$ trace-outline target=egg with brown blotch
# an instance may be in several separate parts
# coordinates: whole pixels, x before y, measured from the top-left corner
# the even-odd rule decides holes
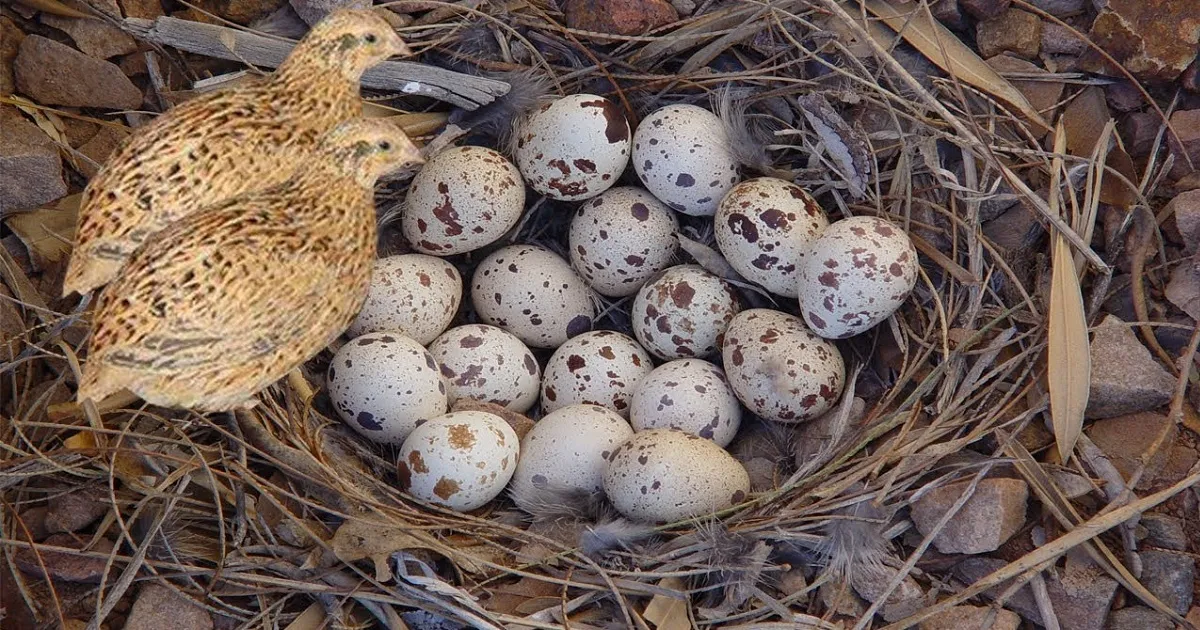
[[[722,198],[740,179],[739,166],[723,123],[715,114],[701,107],[685,104],[662,107],[646,116],[639,124],[634,134],[632,159],[636,173],[647,190],[674,210],[693,216],[713,216]]]
[[[508,331],[532,348],[557,348],[568,339],[591,329],[595,308],[589,288],[564,259],[547,249],[532,245],[513,245],[496,250],[479,263],[472,278],[471,299],[476,312],[482,322]]]
[[[650,193],[638,187],[618,187],[610,190],[578,207],[569,227],[569,254],[572,266],[596,292],[609,297],[620,297],[634,294],[651,277],[671,264],[679,248],[676,234],[678,223],[675,214]]]
[[[634,433],[628,422],[611,410],[601,406],[580,404],[562,407],[542,417],[521,441],[521,457],[510,485],[512,497],[519,506],[529,510],[537,505],[540,499],[554,499],[565,490],[592,493],[602,490],[607,458]]]
[[[497,327],[481,324],[470,324],[448,329],[428,346],[448,384],[449,404],[453,405],[456,400],[466,398],[497,404],[523,414],[537,402],[541,377],[541,370],[537,360],[527,346],[514,335]]]
[[[604,97],[588,94],[575,94],[547,103],[521,123],[517,130],[515,154],[516,163],[527,183],[537,192],[556,200],[582,200],[594,197],[615,185],[628,164],[630,152],[630,130],[628,122],[618,106]]]
[[[572,338],[559,347],[547,362],[541,387],[541,408],[543,412],[551,412],[565,406],[576,404],[596,404],[610,409],[624,417],[628,417],[630,399],[643,378],[653,370],[652,358],[631,337],[612,331],[592,331]]]
[[[740,309],[739,299],[729,283],[698,265],[678,265],[667,269],[642,287],[636,295],[631,312],[631,321],[635,336],[640,344],[653,355],[663,360],[710,357],[719,351],[719,340],[729,322]]]
[[[406,254],[377,259],[374,264],[368,295],[359,313],[347,331],[350,336],[357,336],[372,332],[390,332],[403,334],[423,345],[429,343],[448,327],[458,310],[462,296],[462,279],[456,268],[444,260],[421,254]]]
[[[741,424],[742,409],[723,371],[716,365],[700,359],[682,359],[662,364],[641,380],[634,393],[630,403],[630,422],[636,431],[666,428],[675,428],[713,441],[724,449],[733,440]]]
[[[479,411],[457,411],[433,418],[422,423],[409,434],[400,449],[397,467],[400,488],[416,498],[461,512],[481,507],[499,495],[511,479],[519,457],[519,439],[510,425],[497,415]]]

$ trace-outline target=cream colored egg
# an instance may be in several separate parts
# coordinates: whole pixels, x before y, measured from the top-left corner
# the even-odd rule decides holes
[[[886,319],[902,305],[916,285],[918,266],[917,253],[908,235],[899,227],[883,219],[865,216],[848,218],[834,223],[809,245],[809,251],[802,264],[798,282],[801,311],[812,332],[829,339],[842,339],[862,333]]]
[[[459,308],[463,291],[462,279],[455,267],[442,259],[419,254],[408,254],[376,259],[368,295],[358,315],[348,329],[348,335],[357,336],[371,332],[394,332],[410,337],[422,345],[427,344],[448,327]]]
[[[838,402],[845,382],[845,369],[843,359],[837,347],[811,332],[799,317],[768,309],[750,309],[735,316],[725,331],[722,349],[723,364],[730,384],[739,399],[753,413],[767,419],[784,422],[801,422],[820,416]]]
[[[646,284],[637,294],[632,307],[631,322],[637,340],[649,352],[660,359],[701,358],[713,355],[719,350],[719,339],[728,323],[740,309],[739,301],[731,285],[698,265],[681,265],[669,268]]]
[[[609,409],[594,405],[570,405],[556,410],[542,417],[522,440],[520,460],[510,486],[513,498],[522,508],[528,508],[541,498],[561,496],[562,491],[598,492],[602,490],[604,471],[610,454],[633,435],[633,430],[625,420]]]
[[[416,341],[396,333],[376,332],[354,338],[338,350],[331,361],[326,374],[330,398],[340,418],[359,433],[374,442],[399,445],[419,422],[445,413],[448,407],[446,385],[432,356]]]
[[[711,363],[698,359],[682,359],[665,363],[643,378],[635,391],[630,404],[630,422],[636,431],[666,428],[674,428],[714,441],[718,446],[725,447],[733,440],[741,424],[742,409],[723,371]]]
[[[634,135],[633,161],[636,172],[646,189],[672,209],[694,216],[713,216],[722,197],[740,180],[738,165],[724,125],[716,115],[706,109],[692,105],[670,105],[653,111],[640,122]]]
[[[449,256],[476,250],[498,240],[517,223],[524,209],[526,191],[519,170],[501,154],[489,148],[474,146],[448,148],[430,159],[410,184],[401,216],[401,229],[405,238],[416,251],[437,256]]]
[[[770,293],[796,299],[798,269],[811,244],[829,224],[824,211],[804,189],[784,180],[765,177],[748,180],[737,184],[722,200],[714,218],[714,236],[724,257],[741,276],[760,285]]]
[[[596,404],[612,410],[626,418],[629,413],[629,402],[640,381],[654,369],[652,359],[631,337],[612,331],[596,331],[581,334],[568,340],[556,350],[547,363],[541,387],[541,408],[543,412],[550,412],[569,405],[582,404]]]
[[[750,480],[745,468],[727,452],[710,440],[675,429],[656,429],[637,433],[610,455],[603,481],[605,493],[619,512],[630,519],[648,522],[670,522],[707,515],[744,501],[750,490]]]
[[[471,298],[479,318],[485,323],[506,329],[532,348],[557,348],[569,338],[591,329],[595,307],[588,286],[560,256],[544,248],[531,245],[514,245],[498,249],[478,264],[472,279]]]
[[[484,505],[502,492],[515,471],[519,455],[519,440],[513,429],[500,416],[480,411],[460,411],[446,414],[429,420],[414,429],[405,440],[399,454],[398,473],[400,488],[419,499],[460,511],[472,510]]]
[[[617,187],[579,206],[569,228],[570,257],[573,268],[600,294],[613,297],[632,295],[653,275],[670,265],[678,250],[678,242],[675,236],[678,224],[675,214],[647,191],[634,187]]]
[[[498,404],[523,414],[537,401],[541,376],[540,366],[528,347],[515,336],[497,327],[480,324],[471,324],[452,328],[441,335],[428,346],[428,350],[438,363],[448,385],[449,402],[452,406],[457,399],[466,398]]]
[[[587,94],[574,94],[544,105],[520,125],[515,153],[516,162],[527,183],[535,190],[551,198],[561,200],[581,200],[591,198],[612,187],[625,169],[629,159],[630,130],[628,122],[618,106],[603,97]]]

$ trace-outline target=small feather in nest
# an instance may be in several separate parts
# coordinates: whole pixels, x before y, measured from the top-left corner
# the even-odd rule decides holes
[[[839,168],[855,199],[863,199],[872,171],[871,155],[866,140],[843,119],[821,94],[808,94],[797,97],[797,102],[810,125],[820,138],[825,151]]]
[[[633,522],[623,518],[606,502],[602,493],[561,486],[550,485],[541,487],[514,486],[510,490],[510,496],[517,505],[529,515],[529,519],[536,523],[558,522],[579,524],[578,546],[587,556],[598,557],[613,549],[627,549],[655,534],[655,528],[651,525]]]
[[[506,82],[510,85],[510,91],[489,104],[472,111],[457,109],[450,114],[449,123],[470,130],[474,133],[481,133],[500,138],[506,142],[505,136],[512,131],[514,123],[530,113],[541,104],[550,91],[550,81],[543,72],[536,70],[524,70],[515,72],[495,73],[486,73],[486,77]]]
[[[856,572],[880,565],[887,552],[887,542],[882,534],[890,519],[889,512],[866,499],[838,511],[837,517],[829,519],[824,527],[825,537],[818,551],[832,574],[851,581]]]
[[[706,270],[716,275],[729,280],[735,280],[741,282],[746,282],[732,267],[722,255],[716,249],[677,233],[677,238],[682,249],[691,256]]]
[[[773,162],[766,148],[774,135],[762,116],[754,116],[749,112],[750,94],[744,89],[736,89],[728,87],[714,94],[711,100],[711,107],[721,121],[729,139],[730,147],[735,158],[741,165],[764,174],[775,174]]]

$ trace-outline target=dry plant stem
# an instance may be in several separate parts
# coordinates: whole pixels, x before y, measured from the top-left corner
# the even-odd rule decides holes
[[[1154,334],[1153,328],[1145,323],[1150,321],[1146,299],[1145,274],[1145,260],[1157,241],[1157,225],[1149,210],[1139,205],[1132,209],[1136,242],[1129,253],[1131,257],[1131,275],[1133,306],[1139,322],[1139,331],[1143,339],[1163,363],[1178,374],[1179,369],[1174,360],[1161,345]]]

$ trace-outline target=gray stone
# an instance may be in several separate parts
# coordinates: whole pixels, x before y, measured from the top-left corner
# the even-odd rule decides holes
[[[1141,476],[1136,487],[1140,489],[1148,488],[1165,465],[1178,433],[1176,424],[1163,415],[1145,412],[1096,421],[1085,429],[1086,434],[1107,456],[1126,481],[1130,481],[1141,468]]]
[[[1113,417],[1154,410],[1169,402],[1174,394],[1175,379],[1153,359],[1149,351],[1141,344],[1133,330],[1117,317],[1108,315],[1096,329],[1090,345],[1092,373],[1086,417],[1093,419]]]
[[[1066,566],[1050,576],[1046,581],[1049,597],[1062,628],[1073,630],[1103,630],[1105,621],[1118,586],[1117,582],[1106,575],[1103,570],[1093,565],[1075,561],[1068,556]]]
[[[86,527],[108,512],[110,504],[104,491],[89,489],[82,489],[57,497],[49,502],[45,520],[45,527],[49,533],[76,532]]]
[[[361,9],[371,6],[371,0],[289,0],[290,4],[299,16],[310,25],[314,25],[326,16],[331,11],[341,8],[352,8]]]
[[[1110,612],[1106,626],[1106,630],[1174,630],[1175,626],[1174,622],[1166,615],[1150,608],[1139,606],[1131,606]]]
[[[1179,193],[1164,206],[1164,211],[1174,216],[1177,228],[1184,244],[1185,251],[1189,253],[1195,253],[1200,245],[1200,189],[1196,189]],[[1160,122],[1157,116],[1152,114],[1148,114],[1156,123]],[[1158,125],[1154,124],[1154,132],[1157,133]]]
[[[956,606],[937,614],[921,622],[918,630],[964,630],[968,629],[1017,630],[1021,618],[1014,612],[1002,609],[996,610],[990,608],[973,606]]]
[[[4,130],[0,135],[0,215],[10,211],[31,209],[66,195],[67,187],[62,178],[62,166],[59,151],[51,139],[36,125],[26,120],[14,110],[0,107],[0,126]]]
[[[1004,478],[989,478],[980,481],[973,495],[933,539],[933,545],[942,553],[955,553],[976,554],[993,551],[1015,534],[1025,522],[1028,487],[1024,481]],[[943,516],[968,488],[971,481],[960,481],[929,491],[914,502],[911,508],[912,520],[922,535],[928,535]]]
[[[148,582],[142,586],[129,614],[124,630],[211,630],[214,626],[211,616],[207,611],[173,589],[156,582]]]
[[[13,21],[6,17],[0,16],[0,95],[11,94],[15,89],[15,79],[13,73],[13,62],[17,55],[21,41],[24,39],[25,35],[16,25]]]
[[[936,0],[930,3],[930,10],[934,18],[951,28],[957,30],[966,30],[969,24],[967,19],[958,0]]]
[[[962,9],[978,20],[986,20],[998,16],[1008,9],[1011,4],[1011,0],[959,0]]]
[[[1031,5],[1057,17],[1068,16],[1082,12],[1085,4],[1085,0],[1028,0]]]
[[[142,92],[125,76],[115,64],[88,56],[68,46],[37,35],[29,35],[22,41],[14,66],[18,91],[42,104],[115,109],[132,109],[141,105],[143,100]]]
[[[880,610],[882,617],[890,623],[912,615],[926,605],[925,593],[918,583],[910,576],[906,576],[887,598]],[[876,601],[883,595],[888,585],[895,577],[899,570],[891,566],[863,564],[854,568],[851,583],[854,590],[867,601]]]
[[[1193,595],[1193,582],[1195,578],[1195,561],[1188,556],[1164,551],[1145,551],[1140,553],[1143,564],[1141,579],[1142,584],[1165,604],[1179,614],[1186,614],[1191,606]]]
[[[1182,520],[1165,514],[1155,513],[1146,513],[1141,516],[1139,523],[1146,531],[1145,542],[1150,545],[1178,551],[1186,551],[1188,544],[1188,538],[1183,526]]]
[[[952,572],[955,578],[967,585],[973,584],[1008,564],[999,558],[983,557],[968,557],[952,567]],[[1037,605],[1029,585],[1024,585],[1005,601],[1005,606],[1030,622],[1037,624],[1041,623]],[[1011,585],[1011,580],[984,591],[983,595],[990,599],[995,599],[1005,593],[1006,589]]]
[[[82,52],[99,59],[107,59],[118,55],[127,54],[137,50],[137,43],[131,36],[115,26],[99,18],[80,18],[59,16],[43,12],[40,20],[47,25],[67,33]],[[94,6],[116,19],[120,19],[120,10],[115,0],[92,0]],[[65,0],[65,4],[75,9],[88,14],[93,14],[80,0]]]
[[[1086,40],[1082,39],[1072,30],[1055,23],[1045,22],[1042,29],[1041,40],[1041,52],[1048,54],[1078,55],[1087,50]]]

